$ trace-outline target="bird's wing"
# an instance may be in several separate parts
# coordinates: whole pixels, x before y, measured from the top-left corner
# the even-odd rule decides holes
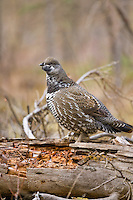
[[[97,99],[92,95],[82,88],[81,87],[73,86],[68,88],[66,89],[68,90],[64,90],[64,93],[62,92],[58,95],[60,103],[62,101],[62,97],[67,103],[68,101],[70,105],[71,103],[71,108],[74,107],[76,108],[77,112],[79,111],[84,112],[85,115],[90,115],[94,117],[107,117],[108,115],[109,114],[105,110],[101,108],[101,105]],[[62,96],[63,94],[63,98]]]

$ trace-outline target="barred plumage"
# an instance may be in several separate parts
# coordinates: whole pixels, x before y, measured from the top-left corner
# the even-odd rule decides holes
[[[51,112],[56,119],[59,124],[63,126],[69,130],[79,134],[81,133],[86,134],[96,133],[98,129],[110,133],[114,133],[124,131],[129,133],[133,131],[133,126],[125,123],[115,118],[108,110],[101,101],[99,101],[96,97],[89,93],[84,89],[67,76],[60,64],[56,59],[48,57],[44,62],[39,65],[43,67],[42,68],[47,74],[47,84],[48,88],[46,98],[48,107]]]

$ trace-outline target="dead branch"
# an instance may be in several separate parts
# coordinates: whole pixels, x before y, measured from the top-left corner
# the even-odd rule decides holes
[[[5,98],[7,102],[12,113],[16,121],[21,128],[22,128],[22,126],[15,112],[9,99],[6,95]]]
[[[102,137],[109,137],[114,138],[118,137],[114,134],[112,134],[104,132],[103,133],[99,133],[95,135],[90,136],[89,139],[91,140],[95,140]]]
[[[115,166],[113,163],[108,160],[108,162],[112,167],[113,169],[119,172],[120,176],[120,177],[124,179],[126,184],[128,185],[129,189],[126,194],[123,195],[122,198],[127,197],[127,199],[130,199],[132,196],[132,191],[131,184],[131,180],[123,175],[122,170],[121,170],[116,167]]]
[[[49,194],[44,193],[40,193],[38,191],[35,195],[35,198],[32,200],[40,200],[40,197],[42,197],[42,199],[53,200],[68,200],[68,198],[64,198]],[[90,198],[87,200],[118,200],[119,194],[116,192],[112,193],[109,197],[94,199],[90,199]],[[73,199],[77,200],[80,198],[75,198]]]
[[[47,91],[47,89],[45,89],[43,94],[41,98],[37,101],[34,102],[34,107],[37,108],[41,102],[42,102],[46,95]]]
[[[29,120],[33,117],[33,115],[37,114],[41,111],[47,110],[47,105],[46,104],[40,108],[37,108],[32,112],[25,117],[24,117],[23,121],[23,125],[24,131],[30,140],[31,139],[35,139],[35,137],[32,133],[31,129],[30,129],[28,124]]]
[[[106,181],[95,187],[89,190],[94,191],[98,189],[104,185],[116,179],[118,177],[116,176],[113,177]]]
[[[87,72],[83,75],[77,80],[77,84],[81,83],[85,78],[90,76],[92,74],[98,73],[99,70],[110,67],[117,64],[119,62],[117,61],[113,61],[112,63],[102,66]]]
[[[131,143],[129,143],[133,140],[131,140],[126,137],[120,136],[122,137],[116,136],[116,138],[114,140],[115,143],[118,143],[123,145],[127,145],[131,146]]]

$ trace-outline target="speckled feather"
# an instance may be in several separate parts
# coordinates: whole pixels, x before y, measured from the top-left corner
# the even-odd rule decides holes
[[[62,68],[58,61],[53,58],[47,58],[41,65],[43,70],[47,72],[47,81],[48,89],[46,97],[48,107],[51,112],[56,119],[58,123],[66,128],[71,131],[78,133],[82,133],[86,134],[95,133],[100,130],[107,132],[114,133],[123,131],[128,132],[133,132],[133,126],[125,123],[115,118],[108,110],[101,101],[99,101],[96,97],[89,93],[84,89],[67,76],[65,72]]]

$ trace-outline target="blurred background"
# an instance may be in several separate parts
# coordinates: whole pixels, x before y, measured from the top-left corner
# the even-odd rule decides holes
[[[104,92],[106,85],[100,87],[94,79],[85,82],[82,86],[99,98],[109,109],[115,116],[133,125],[133,36],[133,0],[78,0],[34,0],[30,1],[24,0],[0,0],[0,66],[1,70],[0,77],[0,137],[20,137],[22,131],[21,126],[23,117],[27,115],[27,106],[29,106],[30,111],[34,111],[34,101],[40,98],[46,86],[45,73],[39,68],[38,64],[44,60],[47,56],[52,56],[58,59],[69,76],[76,81],[82,75],[86,72],[100,66],[105,65],[113,61],[120,61],[112,69],[109,73],[109,80],[114,86],[114,88],[118,88],[120,95],[114,94],[114,89],[108,91],[111,98],[107,98]],[[16,120],[13,114],[13,110],[18,118]]]

